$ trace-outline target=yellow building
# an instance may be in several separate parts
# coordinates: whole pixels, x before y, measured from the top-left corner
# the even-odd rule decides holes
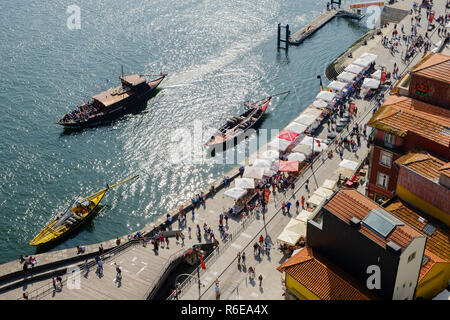
[[[286,291],[286,299],[313,300],[371,300],[377,298],[365,288],[356,280],[341,269],[323,257],[314,252],[312,248],[305,247],[277,268],[284,275]]]
[[[398,198],[394,198],[384,204],[386,210],[400,219],[404,221],[421,233],[427,236],[427,240],[418,283],[415,294],[415,299],[431,299],[445,289],[449,285],[450,277],[450,230],[448,226],[431,216],[419,211],[404,200]]]

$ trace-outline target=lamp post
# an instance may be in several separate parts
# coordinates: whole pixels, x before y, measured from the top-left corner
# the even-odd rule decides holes
[[[197,276],[192,276],[194,275],[184,273],[177,275],[176,280],[175,278],[176,294],[176,299],[179,300],[179,287],[178,278],[181,276],[185,276],[193,278],[198,280],[199,299],[200,301],[201,293],[201,285],[200,278],[199,269],[197,266]]]

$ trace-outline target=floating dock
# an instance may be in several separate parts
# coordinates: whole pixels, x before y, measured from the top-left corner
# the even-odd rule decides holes
[[[311,35],[318,30],[335,17],[338,16],[346,17],[359,20],[363,18],[364,15],[341,9],[331,9],[326,11],[310,23],[295,33],[289,38],[288,43],[294,45],[298,45]]]

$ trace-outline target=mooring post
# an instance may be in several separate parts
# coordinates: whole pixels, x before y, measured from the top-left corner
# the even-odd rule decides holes
[[[289,43],[290,33],[289,26],[287,23],[286,28],[286,39],[285,37],[286,43],[286,50],[288,49]]]
[[[280,43],[281,29],[281,25],[282,24],[278,23],[278,29],[277,44],[277,49],[280,49]]]

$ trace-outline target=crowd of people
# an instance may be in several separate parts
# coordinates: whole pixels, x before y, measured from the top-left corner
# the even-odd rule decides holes
[[[85,121],[90,118],[96,116],[102,112],[102,108],[98,107],[91,102],[83,105],[79,105],[73,110],[64,115],[64,116],[61,121],[64,122],[68,122],[79,121],[84,120]]]

